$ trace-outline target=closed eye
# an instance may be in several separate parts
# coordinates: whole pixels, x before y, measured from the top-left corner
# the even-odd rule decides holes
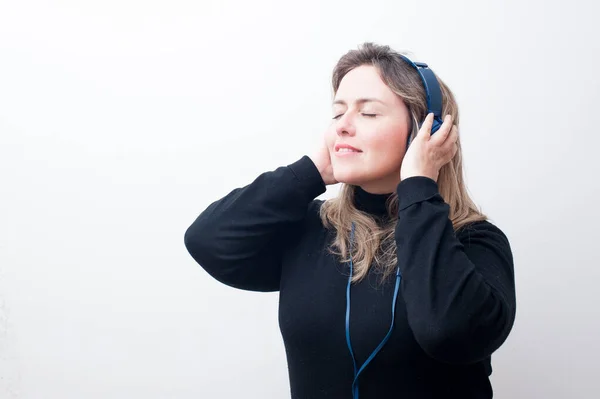
[[[374,118],[378,115],[376,114],[369,114],[363,113],[360,115],[366,116],[364,117]],[[342,114],[338,115],[337,115],[332,118],[333,119],[338,119]]]

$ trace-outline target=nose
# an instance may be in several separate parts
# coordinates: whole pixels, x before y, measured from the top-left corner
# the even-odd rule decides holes
[[[341,136],[346,135],[354,136],[356,131],[355,128],[351,113],[347,112],[339,118],[336,122],[335,127],[337,135]]]

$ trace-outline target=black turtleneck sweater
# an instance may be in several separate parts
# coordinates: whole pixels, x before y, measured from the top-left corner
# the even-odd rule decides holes
[[[492,398],[492,390],[489,380],[491,355],[506,339],[513,325],[516,311],[513,260],[509,243],[502,231],[488,221],[476,222],[455,232],[449,218],[449,208],[440,195],[435,181],[425,177],[411,177],[398,184],[399,210],[395,233],[398,261],[402,277],[396,308],[394,330],[388,342],[359,377],[360,399]],[[311,159],[305,156],[292,164],[262,174],[247,186],[235,189],[202,212],[185,233],[185,244],[192,257],[216,280],[238,289],[258,291],[279,291],[279,322],[287,357],[292,399],[352,398],[353,366],[345,335],[346,290],[349,265],[341,262],[327,250],[335,233],[324,228],[318,214],[322,201],[315,198],[326,191],[323,181]],[[350,333],[357,366],[361,366],[389,330],[395,275],[382,287],[374,267],[368,277],[351,287]],[[374,195],[357,188],[355,201],[359,209],[375,216],[385,216],[387,195]]]

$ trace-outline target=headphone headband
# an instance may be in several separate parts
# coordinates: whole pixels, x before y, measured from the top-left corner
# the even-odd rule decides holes
[[[418,72],[425,90],[427,107],[427,113],[434,113],[434,122],[432,127],[431,134],[435,133],[441,126],[443,122],[442,117],[442,95],[439,83],[433,72],[426,63],[420,62],[414,62],[404,55],[400,54],[400,57],[410,65]]]

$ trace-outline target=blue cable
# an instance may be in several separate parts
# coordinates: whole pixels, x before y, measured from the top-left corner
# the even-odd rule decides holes
[[[401,275],[399,267],[397,268],[396,275],[396,281],[392,305],[392,317],[390,327],[388,332],[384,338],[375,350],[371,354],[358,371],[351,343],[350,334],[350,294],[351,282],[353,274],[353,265],[352,254],[354,239],[355,226],[353,222],[351,228],[350,247],[350,262],[349,260],[350,271],[348,279],[346,294],[346,338],[348,347],[352,358],[354,370],[354,380],[352,386],[353,399],[359,399],[359,391],[358,378],[361,373],[366,367],[375,357],[377,353],[381,350],[390,337],[394,326],[396,304],[401,280]]]

